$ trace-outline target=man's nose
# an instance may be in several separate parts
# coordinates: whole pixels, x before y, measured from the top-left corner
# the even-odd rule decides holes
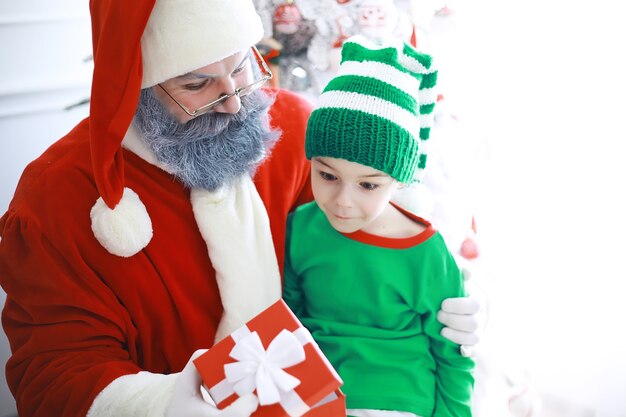
[[[234,114],[238,112],[241,108],[241,101],[238,95],[235,95],[236,87],[235,83],[233,79],[229,77],[225,77],[220,80],[219,86],[221,91],[221,95],[230,95],[230,97],[215,107],[214,111],[220,113],[227,113]]]

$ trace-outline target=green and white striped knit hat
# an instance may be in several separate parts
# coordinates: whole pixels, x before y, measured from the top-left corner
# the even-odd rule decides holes
[[[350,38],[344,43],[339,71],[324,89],[308,122],[305,150],[308,159],[318,156],[334,157],[366,165],[386,173],[400,182],[409,183],[419,179],[426,164],[426,145],[433,122],[433,112],[437,95],[435,91],[437,72],[432,64],[431,56],[417,51],[409,45],[395,39],[378,44],[359,35]]]

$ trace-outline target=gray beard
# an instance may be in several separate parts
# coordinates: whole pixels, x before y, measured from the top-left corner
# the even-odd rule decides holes
[[[244,174],[253,175],[256,168],[268,154],[282,132],[270,129],[268,111],[274,100],[260,89],[242,98],[240,111],[236,114],[208,113],[197,117],[183,124],[174,119],[155,95],[152,88],[142,90],[134,119],[135,124],[147,144],[159,162],[165,164],[173,175],[189,188],[200,188],[212,191],[232,183]]]

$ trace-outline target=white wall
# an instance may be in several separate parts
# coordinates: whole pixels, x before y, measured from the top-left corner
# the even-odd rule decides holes
[[[86,105],[67,111],[63,109],[88,97],[92,65],[91,60],[91,41],[87,2],[80,0],[68,0],[51,2],[44,0],[20,2],[0,0],[0,107],[0,198],[0,211],[4,212],[12,195],[19,175],[26,164],[69,129],[75,121],[86,114]]]
[[[626,34],[617,1],[507,1],[477,0],[457,3],[465,15],[461,20],[457,60],[457,87],[466,96],[465,118],[490,142],[490,163],[478,224],[484,251],[483,265],[492,307],[489,325],[489,342],[503,361],[523,365],[530,371],[534,385],[547,396],[565,399],[579,409],[595,410],[595,417],[626,417],[626,344],[624,296],[626,240],[625,152],[626,129],[624,122],[626,87],[626,65],[621,52]]]

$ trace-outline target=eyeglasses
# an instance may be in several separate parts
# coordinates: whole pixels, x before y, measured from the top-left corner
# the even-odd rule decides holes
[[[189,116],[193,118],[211,111],[216,107],[222,104],[232,97],[236,96],[240,98],[249,94],[261,87],[266,81],[270,80],[273,76],[270,69],[255,46],[252,46],[252,53],[261,70],[261,77],[250,84],[246,86],[238,88],[231,94],[225,94],[207,104],[197,108],[193,111],[179,101],[171,94],[159,83],[158,86]]]

